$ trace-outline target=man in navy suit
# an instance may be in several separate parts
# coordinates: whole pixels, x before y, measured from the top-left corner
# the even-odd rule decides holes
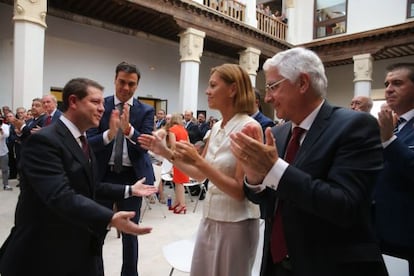
[[[372,190],[377,176],[383,165],[381,144],[378,125],[374,117],[369,114],[332,106],[325,99],[327,88],[327,80],[322,62],[314,52],[303,48],[295,48],[279,53],[267,60],[263,66],[266,79],[266,101],[272,104],[277,113],[277,117],[287,119],[285,124],[266,129],[266,144],[257,142],[249,136],[261,136],[247,126],[242,132],[232,135],[232,150],[245,169],[245,193],[250,200],[260,205],[262,214],[265,219],[265,233],[261,275],[271,276],[288,275],[348,276],[387,275],[386,270],[370,219],[370,207]],[[295,151],[291,145],[296,145]]]
[[[260,103],[260,94],[258,90],[256,88],[255,91],[255,112],[250,116],[260,123],[263,131],[264,134],[267,127],[272,127],[275,125],[274,121],[267,117],[261,112]]]
[[[63,89],[63,105],[64,115],[55,123],[29,136],[22,151],[20,178],[21,190],[17,204],[15,216],[15,224],[0,251],[0,272],[2,276],[32,275],[53,276],[57,275],[78,276],[102,276],[101,265],[103,240],[108,227],[113,226],[119,230],[136,235],[149,233],[152,228],[142,228],[130,220],[134,212],[114,212],[96,202],[97,196],[119,199],[132,196],[145,196],[157,191],[153,186],[143,185],[141,180],[131,186],[115,185],[98,181],[95,157],[85,142],[85,132],[88,128],[97,126],[104,111],[102,86],[94,81],[78,77],[68,82]]]
[[[414,63],[400,63],[391,65],[387,69],[385,80],[385,98],[390,110],[383,110],[379,112],[378,117],[381,133],[381,139],[383,144],[385,164],[377,183],[374,195],[374,220],[378,236],[383,253],[409,260],[410,276],[414,275],[414,222],[413,218],[414,210],[414,95]]]
[[[44,109],[43,111],[42,99],[40,98],[34,98],[32,101],[31,111],[33,116],[34,117],[26,121],[21,120],[17,120],[15,123],[15,127],[18,129],[20,134],[17,135],[21,141],[23,147],[24,143],[30,135],[40,130],[44,125],[46,119],[46,115]]]
[[[47,94],[49,95],[44,95],[42,99],[42,105],[44,110],[46,114],[46,118],[43,126],[47,126],[55,122],[59,119],[62,114],[62,113],[57,107],[57,101],[56,97],[52,94]]]
[[[142,103],[135,99],[134,95],[140,79],[140,73],[135,65],[124,62],[117,65],[115,72],[115,95],[106,97],[104,103],[105,111],[99,124],[98,128],[88,130],[88,139],[93,150],[97,156],[99,172],[99,179],[105,182],[128,184],[133,183],[145,176],[147,184],[154,184],[154,174],[152,164],[147,151],[140,147],[137,141],[138,136],[144,133],[151,134],[154,128],[154,117],[155,111],[153,107]],[[123,255],[123,260],[121,276],[137,276],[138,248],[138,241],[136,236],[122,233]],[[132,220],[137,224],[139,221],[142,198],[138,197],[132,197],[116,202],[117,209],[127,211],[135,211],[135,215]],[[120,160],[121,164],[117,164],[116,155],[116,147],[118,140],[120,143]],[[112,201],[105,204],[111,209],[113,205]]]

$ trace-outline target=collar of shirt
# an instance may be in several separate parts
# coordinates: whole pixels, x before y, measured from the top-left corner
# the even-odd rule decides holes
[[[298,126],[306,130],[306,132],[310,129],[314,121],[322,106],[325,101],[326,100],[323,100],[318,107],[315,108],[302,122],[298,125],[292,122],[292,131],[293,129],[293,128]]]
[[[414,117],[414,109],[411,109],[411,110],[405,113],[398,117],[403,118],[406,120],[403,124],[404,124],[410,120]]]
[[[79,138],[82,134],[83,135],[86,137],[86,133],[81,133],[77,127],[68,119],[63,115],[60,118],[60,119],[65,125],[69,130],[78,143],[79,145]]]
[[[114,97],[114,105],[116,106],[121,103],[122,103],[116,96],[115,94]],[[132,106],[133,104],[133,97],[132,97],[125,103],[128,103],[129,106]]]

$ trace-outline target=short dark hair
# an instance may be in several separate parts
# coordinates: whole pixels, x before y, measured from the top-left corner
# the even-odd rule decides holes
[[[141,76],[140,72],[137,67],[136,65],[128,63],[124,61],[120,63],[119,63],[116,68],[116,76],[114,77],[117,77],[120,71],[128,73],[133,73],[137,74],[139,80]]]
[[[63,102],[62,111],[65,112],[69,107],[69,98],[71,95],[75,95],[78,99],[82,99],[88,95],[87,89],[92,86],[98,89],[103,90],[104,88],[103,86],[96,82],[96,81],[85,78],[75,78],[71,80],[64,86],[62,94],[62,98]]]
[[[391,72],[396,70],[405,69],[409,71],[408,77],[413,83],[414,81],[414,63],[410,63],[406,62],[408,63],[398,63],[392,64],[386,67],[386,72]]]

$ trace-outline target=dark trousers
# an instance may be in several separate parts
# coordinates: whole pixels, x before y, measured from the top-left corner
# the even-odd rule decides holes
[[[272,257],[269,251],[267,263],[268,264],[265,268],[264,267],[265,271],[262,275],[269,276],[292,276],[293,274],[292,270],[291,265],[288,260],[286,260],[282,263],[276,263],[278,264],[273,263]]]
[[[138,262],[138,240],[137,236],[128,234],[122,233],[123,257],[123,262],[121,272],[121,276],[138,276],[137,266]],[[126,185],[130,185],[135,183],[138,180],[132,167],[131,168],[125,169],[119,173],[112,172],[111,170],[108,170],[103,180],[103,182]],[[132,197],[116,202],[117,210],[120,211],[134,211],[135,215],[132,219],[135,223],[139,224],[140,213],[142,201],[142,197]],[[103,204],[112,209],[113,205],[113,202],[107,202]]]

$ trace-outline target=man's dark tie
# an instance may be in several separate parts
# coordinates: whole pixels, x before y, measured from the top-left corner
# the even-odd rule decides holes
[[[45,126],[51,125],[50,124],[52,120],[52,118],[49,114],[45,122]]]
[[[114,158],[114,172],[118,173],[121,172],[122,168],[122,161],[123,149],[124,137],[123,132],[121,128],[119,128],[116,135],[114,143],[115,143]],[[120,116],[122,114],[123,110],[123,103],[117,104],[117,108],[120,112]]]
[[[398,120],[396,125],[393,131],[394,135],[395,134],[399,132],[399,126],[406,121],[406,119],[402,117],[401,116]]]
[[[79,136],[80,142],[81,140],[82,150],[84,154],[86,159],[89,160],[90,158],[89,151],[89,147],[86,137],[84,135],[80,135],[82,136]]]
[[[279,200],[275,216],[273,222],[271,237],[271,250],[272,258],[274,263],[280,263],[288,254],[284,235],[283,228],[281,213],[282,206],[282,202],[283,201]],[[293,130],[291,138],[288,143],[286,151],[284,160],[289,163],[292,163],[298,150],[300,146],[300,138],[305,131],[306,130],[296,126]]]

